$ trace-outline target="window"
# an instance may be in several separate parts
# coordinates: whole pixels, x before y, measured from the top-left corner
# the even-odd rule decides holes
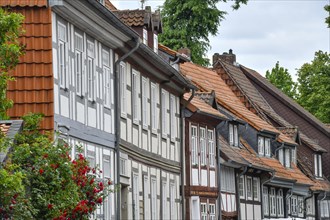
[[[66,25],[63,24],[59,22],[58,25],[58,46],[59,68],[59,78],[60,86],[63,88],[67,88],[68,86],[68,75],[66,67],[67,49],[67,32]]]
[[[209,219],[211,220],[215,220],[216,210],[215,204],[209,204],[209,216],[210,214]]]
[[[241,199],[245,199],[245,195],[244,184],[244,176],[240,176],[239,181],[239,195]]]
[[[290,163],[291,164],[290,150],[291,149],[287,148],[284,150],[285,156],[285,167],[290,168],[291,167]]]
[[[259,201],[260,197],[259,189],[260,185],[260,181],[258,177],[253,177],[253,195],[254,201]]]
[[[121,62],[120,65],[119,73],[120,75],[120,88],[121,106],[121,116],[125,117],[126,115],[126,67],[125,63]]]
[[[200,150],[201,160],[201,164],[202,166],[206,165],[206,147],[205,132],[205,128],[200,128]]]
[[[84,49],[83,48],[83,38],[80,34],[76,33],[75,34],[75,38],[74,42],[75,48],[75,66],[76,84],[76,94],[82,96],[83,94],[83,53]]]
[[[247,198],[248,200],[252,200],[252,177],[248,176],[247,178],[246,176],[246,184]]]
[[[176,102],[175,97],[174,95],[170,95],[170,115],[171,131],[171,141],[174,141],[176,136],[177,136],[177,132],[176,128],[177,130],[176,117]]]
[[[312,215],[314,212],[314,203],[313,205],[314,199],[314,195],[313,197],[306,200],[306,214],[308,215]]]
[[[133,174],[133,185],[132,183],[133,187],[133,215],[134,213],[133,219],[139,219],[139,196],[138,179],[138,174]]]
[[[281,164],[284,165],[284,149],[282,148],[278,150],[278,159]]]
[[[175,194],[175,186],[172,182],[170,185],[170,211],[171,219],[175,219],[177,218],[176,216],[176,212],[175,197],[176,197]]]
[[[104,178],[110,179],[111,177],[111,171],[110,173],[111,166],[110,159],[110,155],[107,155],[103,154],[103,170],[102,168],[103,172]]]
[[[259,136],[258,139],[258,154],[262,156],[265,156],[270,157],[271,155],[271,149],[270,142],[270,138],[266,138],[266,137]]]
[[[167,186],[166,182],[163,182],[162,187],[162,211],[163,219],[167,219],[166,214],[167,216]]]
[[[192,165],[194,165],[198,164],[198,160],[197,143],[197,127],[193,126],[191,128],[191,157]]]
[[[264,215],[268,216],[269,214],[269,204],[268,189],[265,185],[263,188],[263,209]]]
[[[161,97],[162,113],[162,133],[163,137],[167,138],[166,137],[168,132],[167,125],[168,127],[167,123],[168,119],[167,121],[167,102],[168,92],[162,89],[161,93]]]
[[[146,45],[148,45],[148,31],[145,29],[143,29],[143,43]]]
[[[235,124],[231,124],[230,122],[229,127],[229,142],[231,146],[235,146],[238,147],[239,145],[238,127],[239,126]]]
[[[120,158],[120,175],[125,175],[126,176],[127,175],[126,170],[126,159],[122,158]]]
[[[156,34],[154,34],[154,52],[158,54],[158,35]]]
[[[296,148],[292,148],[291,151],[291,160],[295,165],[296,163]]]
[[[322,200],[324,201],[320,201],[321,217],[329,217],[329,207],[328,200]]]
[[[291,211],[292,215],[297,215],[297,196],[292,196],[291,199]]]
[[[232,193],[235,193],[235,178],[234,169],[229,167],[223,166],[221,166],[221,168],[220,175],[224,178],[221,178],[221,191]]]
[[[87,56],[88,54],[87,63],[87,74],[88,80],[87,85],[88,98],[90,101],[94,101],[95,99],[95,80],[94,61],[94,43],[90,41],[87,41]]]
[[[142,119],[143,125],[146,129],[148,125],[148,119],[147,114],[148,116],[147,109],[147,104],[149,95],[148,92],[148,88],[149,88],[147,79],[144,77],[142,77]]]
[[[152,83],[151,84],[151,114],[152,128],[153,132],[157,132],[158,125],[157,124],[157,113],[156,115],[157,108],[156,110],[157,106],[157,98],[156,85]]]
[[[210,167],[214,167],[215,165],[215,153],[214,138],[214,134],[213,130],[208,130],[208,142],[209,158],[209,165]]]
[[[158,218],[157,213],[157,198],[156,189],[157,191],[156,184],[156,179],[151,179],[151,203],[152,219],[154,220]]]
[[[148,184],[149,186],[148,181],[148,176],[144,175],[144,188],[143,193],[144,199],[143,197],[144,209],[144,218],[146,219],[150,218],[149,215],[149,205],[150,203],[148,201],[148,195],[149,189]]]
[[[322,177],[322,161],[321,154],[314,154],[314,172],[316,177]]]
[[[304,201],[303,197],[299,196],[298,199],[298,208],[297,206],[298,212],[298,217],[304,217]]]
[[[207,220],[207,204],[205,203],[201,203],[201,220]]]
[[[279,189],[277,195],[277,208],[278,216],[280,217],[284,217],[284,206],[283,197],[283,193],[282,189]]]
[[[138,123],[139,119],[139,84],[139,73],[137,71],[133,70],[132,77],[132,97],[133,107],[132,105],[133,111],[133,121],[134,123]]]
[[[111,58],[110,57],[110,53],[106,50],[102,50],[102,60],[103,66],[104,82],[104,104],[105,106],[110,108],[111,104],[111,78],[110,69],[111,67],[110,62]]]
[[[276,193],[275,188],[270,188],[269,198],[270,202],[270,215],[272,216],[276,216]]]

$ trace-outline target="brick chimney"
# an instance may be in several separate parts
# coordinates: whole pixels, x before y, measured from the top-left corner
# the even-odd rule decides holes
[[[187,57],[187,58],[191,59],[191,50],[188,48],[182,48],[178,50],[178,53],[182,55]]]
[[[219,59],[220,59],[227,62],[231,64],[235,64],[236,62],[236,56],[237,55],[233,54],[233,50],[231,49],[230,48],[229,53],[225,52],[221,55],[219,53],[215,53],[213,56],[213,66],[215,62]]]

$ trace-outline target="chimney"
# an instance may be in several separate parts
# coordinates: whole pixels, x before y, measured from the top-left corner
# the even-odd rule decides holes
[[[182,48],[178,50],[178,53],[182,55],[187,57],[187,58],[191,59],[191,50],[188,48]]]
[[[236,56],[237,55],[233,54],[233,50],[231,49],[230,48],[229,53],[225,52],[221,55],[218,54],[220,53],[215,53],[213,56],[213,64],[219,59],[220,59],[231,64],[236,64]]]
[[[212,63],[213,67],[215,63],[218,59],[219,61],[220,55],[219,53],[218,53],[214,53],[213,57],[212,58]]]

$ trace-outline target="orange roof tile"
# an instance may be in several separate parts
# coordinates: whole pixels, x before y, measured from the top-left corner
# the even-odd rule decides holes
[[[47,0],[1,0],[0,2],[0,6],[7,6],[14,7],[18,6],[23,7],[36,7],[34,6],[41,7],[46,6],[48,5]]]
[[[330,190],[330,184],[328,180],[320,179],[313,179],[313,183],[314,182],[313,186],[311,186],[311,190],[314,191],[324,191],[329,192]]]
[[[145,10],[135,9],[137,10],[121,10],[113,11],[114,14],[123,22],[127,25],[130,26],[142,26],[146,24],[147,25],[151,22],[150,17],[151,19],[151,13]]]
[[[222,118],[223,119],[227,118],[227,117],[214,108],[201,99],[195,96],[190,102],[190,104],[194,106],[196,111],[193,110],[195,112],[198,110],[204,113],[210,114],[210,115]],[[184,96],[185,100],[187,100],[191,97],[191,93],[186,93]],[[189,109],[191,110],[193,109]]]
[[[163,51],[168,54],[174,56],[176,56],[177,52],[175,50],[171,49],[170,48],[165,46],[166,45],[160,44],[158,44],[158,49]]]
[[[0,132],[6,135],[10,127],[10,124],[2,123],[0,125]]]
[[[195,64],[186,62],[180,65],[182,73],[193,82],[197,84],[197,87],[201,87],[205,91],[209,91],[214,90],[217,96],[217,100],[220,104],[240,118],[246,120],[250,124],[257,130],[264,130],[279,134],[279,141],[288,143],[296,145],[296,143],[289,138],[279,132],[279,131],[255,114],[247,109],[244,104],[240,101],[232,91],[225,83],[217,73],[207,68],[199,66]]]
[[[117,8],[109,1],[111,0],[106,0],[105,3],[105,7],[109,9],[110,11],[117,10]]]

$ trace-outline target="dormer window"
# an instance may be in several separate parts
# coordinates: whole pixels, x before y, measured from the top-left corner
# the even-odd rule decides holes
[[[269,157],[271,156],[270,139],[270,138],[259,136],[258,139],[258,154],[262,156],[266,156]]]
[[[322,161],[321,154],[314,154],[314,171],[315,177],[322,177]]]
[[[154,43],[153,41],[154,45],[154,52],[158,54],[158,35],[156,34],[152,35],[154,36]]]
[[[148,45],[148,33],[146,29],[143,29],[143,43],[146,45]]]
[[[284,166],[288,168],[291,168],[291,162],[295,163],[295,148],[282,148],[278,150],[278,159],[280,163]]]
[[[231,146],[233,146],[238,147],[239,145],[239,139],[238,130],[238,126],[239,125],[230,123],[229,126],[229,142]]]

